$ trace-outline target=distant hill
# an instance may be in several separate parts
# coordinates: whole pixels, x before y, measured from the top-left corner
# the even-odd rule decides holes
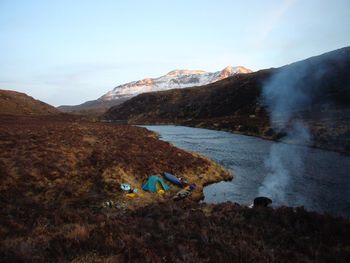
[[[23,93],[18,92],[9,90],[0,90],[0,114],[15,115],[48,115],[57,114],[61,112],[54,107],[41,101],[35,99]]]
[[[147,78],[120,85],[116,87],[99,98],[99,99],[86,102],[79,105],[69,106],[60,106],[59,109],[65,112],[88,113],[102,113],[112,106],[116,106],[137,95],[142,93],[180,88],[184,88],[203,85],[215,82],[234,75],[244,73],[248,73],[252,72],[251,70],[241,66],[234,67],[228,66],[222,70],[215,72],[208,72],[201,70],[175,70],[171,71],[165,75],[157,78]]]
[[[310,98],[309,104],[300,113],[310,125],[315,138],[315,146],[325,146],[325,148],[350,151],[350,65],[350,47],[341,49],[275,69],[269,69],[247,74],[238,74],[208,85],[184,89],[179,89],[141,94],[120,105],[110,108],[102,118],[110,120],[124,120],[130,123],[171,123],[225,130],[275,139],[283,135],[271,130],[269,112],[262,101],[262,90],[264,85],[281,72],[291,72],[290,78],[296,78],[300,75],[299,83]],[[286,95],[286,104],[290,101],[295,94],[291,93],[290,98]],[[277,89],[283,89],[283,81],[280,85]],[[289,81],[287,75],[285,81]]]
[[[102,114],[108,109],[113,106],[119,105],[129,99],[130,98],[118,98],[120,99],[107,100],[109,101],[103,100],[93,100],[85,102],[81,104],[72,106],[68,105],[63,105],[58,107],[58,109],[64,112],[73,113],[86,114],[91,115],[98,115]]]

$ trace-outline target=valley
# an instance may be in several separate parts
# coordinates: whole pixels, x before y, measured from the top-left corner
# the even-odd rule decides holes
[[[263,101],[266,83],[273,82],[275,76],[299,66],[300,62],[282,68],[235,75],[207,85],[140,94],[112,107],[100,116],[103,108],[82,109],[74,114],[64,113],[49,105],[21,93],[2,90],[0,113],[0,206],[0,257],[6,262],[20,261],[25,262],[71,261],[76,262],[121,262],[125,261],[140,262],[184,261],[188,262],[235,261],[252,261],[256,262],[317,261],[338,257],[344,263],[349,253],[349,220],[338,216],[348,216],[348,210],[341,211],[327,207],[335,195],[323,194],[324,205],[317,209],[317,202],[303,203],[302,190],[290,192],[286,191],[288,195],[298,193],[297,203],[289,203],[298,207],[287,207],[276,197],[273,207],[259,207],[249,208],[245,205],[259,193],[255,190],[246,192],[247,198],[241,200],[237,196],[226,203],[213,204],[200,202],[204,198],[205,186],[233,179],[241,183],[241,171],[230,164],[244,154],[239,154],[228,162],[199,155],[196,147],[183,150],[162,139],[159,134],[133,124],[171,124],[201,127],[250,135],[299,145],[298,137],[290,138],[286,134],[297,120],[307,125],[313,140],[311,146],[349,153],[349,76],[345,73],[349,65],[348,48],[336,52],[345,55],[343,62],[326,59],[326,65],[337,68],[316,83],[301,77],[307,84],[306,93],[311,100],[298,107],[286,101],[285,105],[294,106],[276,114]],[[182,189],[172,184],[169,191],[154,193],[142,190],[141,185],[152,175],[160,175],[164,172],[170,172],[195,185],[190,197],[174,202],[173,197]],[[316,192],[310,190],[309,199],[313,200],[321,189],[329,192],[337,177],[331,178],[327,169],[322,170],[325,180],[315,177],[315,168],[308,172]],[[226,146],[246,153],[248,148],[240,149],[237,143],[230,142],[214,149],[230,158]],[[202,144],[206,156],[210,142],[215,144],[215,139],[204,136]],[[311,71],[325,57],[307,59]],[[125,183],[138,190],[131,194],[122,190],[121,185]],[[250,172],[245,175],[248,180],[257,180],[257,175]],[[339,177],[338,188],[345,186],[347,181]],[[262,167],[255,164],[258,174],[266,173]],[[219,186],[214,195],[226,194]],[[322,214],[306,210],[303,205],[318,211]],[[251,152],[256,158],[257,142]],[[260,159],[271,154],[265,151]],[[287,162],[294,160],[287,154]]]
[[[242,1],[219,0],[215,1],[87,1],[1,0],[0,8],[0,263],[45,263],[49,262],[98,263],[261,263],[349,263],[350,258],[350,0],[298,1],[294,0]]]
[[[348,72],[350,68],[350,48],[344,48],[276,69],[269,69],[246,74],[239,74],[205,86],[141,94],[117,106],[111,108],[101,117],[106,120],[124,120],[131,124],[173,124],[222,130],[249,135],[258,136],[266,139],[279,140],[283,139],[290,124],[296,121],[303,122],[309,129],[313,138],[311,146],[346,153],[350,152],[349,130],[350,92],[350,78]],[[271,110],[262,96],[266,86],[282,74],[286,75],[286,81],[278,84],[273,90],[283,89],[284,85],[288,85],[288,78],[295,80],[295,96],[301,96],[308,99],[304,101],[302,107],[297,104],[288,109],[291,116],[288,120],[275,118],[271,118]],[[295,102],[292,91],[279,99],[285,100],[281,105],[288,105]],[[276,98],[272,95],[264,99]],[[284,115],[283,111],[277,114]],[[285,126],[280,129],[281,123]]]

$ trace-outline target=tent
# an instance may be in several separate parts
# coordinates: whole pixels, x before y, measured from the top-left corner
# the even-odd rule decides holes
[[[171,188],[162,180],[163,179],[157,176],[153,175],[151,176],[150,176],[146,182],[142,185],[142,189],[146,191],[155,192],[156,192],[161,189],[165,191],[167,191]]]

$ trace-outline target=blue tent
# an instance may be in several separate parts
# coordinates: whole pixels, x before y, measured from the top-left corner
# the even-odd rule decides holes
[[[171,188],[162,180],[163,179],[157,176],[153,175],[151,176],[150,176],[146,182],[142,185],[142,189],[146,191],[155,192],[157,192],[157,190],[161,189],[165,191],[167,191]]]

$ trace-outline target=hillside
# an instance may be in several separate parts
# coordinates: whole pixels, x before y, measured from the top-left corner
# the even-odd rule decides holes
[[[72,113],[84,114],[91,115],[100,115],[102,114],[111,107],[114,106],[118,105],[124,102],[130,98],[118,98],[120,99],[107,100],[109,101],[97,99],[99,100],[93,100],[85,102],[81,104],[72,106],[68,105],[63,105],[58,107],[59,110],[63,112]]]
[[[350,152],[350,74],[350,48],[345,48],[275,69],[269,69],[247,74],[239,74],[205,86],[142,94],[108,110],[102,118],[110,120],[125,120],[131,123],[172,123],[231,131],[273,139],[278,139],[284,136],[284,131],[275,129],[271,123],[270,109],[262,98],[263,87],[282,74],[286,74],[285,81],[281,82],[280,86],[275,87],[275,91],[283,90],[284,83],[291,79],[297,80],[296,90],[284,95],[286,105],[302,92],[305,102],[301,107],[297,104],[289,109],[295,118],[301,119],[309,125],[314,139],[314,146],[345,152]]]
[[[208,72],[201,70],[189,70],[179,69],[171,71],[165,75],[155,78],[148,78],[119,85],[102,96],[99,99],[86,102],[79,105],[67,106],[60,106],[59,109],[65,112],[71,112],[87,114],[95,113],[96,114],[105,112],[110,107],[118,105],[131,98],[139,94],[147,92],[166,90],[178,88],[184,88],[203,85],[215,82],[236,74],[247,73],[252,71],[242,66],[233,67],[229,65],[222,70],[214,72]]]
[[[167,171],[183,177],[198,186],[189,199],[200,200],[203,195],[202,188],[208,183],[231,179],[232,175],[220,166],[205,158],[192,153],[186,152],[158,139],[157,135],[143,128],[84,121],[78,116],[61,114],[54,116],[20,116],[0,115],[0,207],[0,257],[16,262],[12,249],[25,246],[17,252],[32,258],[36,253],[35,242],[42,238],[56,243],[49,232],[72,227],[69,217],[82,213],[86,215],[84,223],[89,224],[89,213],[102,209],[102,203],[112,199],[125,208],[132,209],[158,201],[162,202],[171,200],[172,196],[181,189],[173,187],[163,195],[141,191],[141,185],[149,176]],[[128,198],[120,188],[120,183],[127,183],[140,190],[135,198]],[[50,230],[39,233],[48,220],[50,221]],[[44,241],[40,246],[49,244]]]
[[[57,114],[60,112],[56,108],[41,101],[35,99],[23,93],[18,92],[9,90],[0,90],[0,114],[17,115],[48,115]]]

